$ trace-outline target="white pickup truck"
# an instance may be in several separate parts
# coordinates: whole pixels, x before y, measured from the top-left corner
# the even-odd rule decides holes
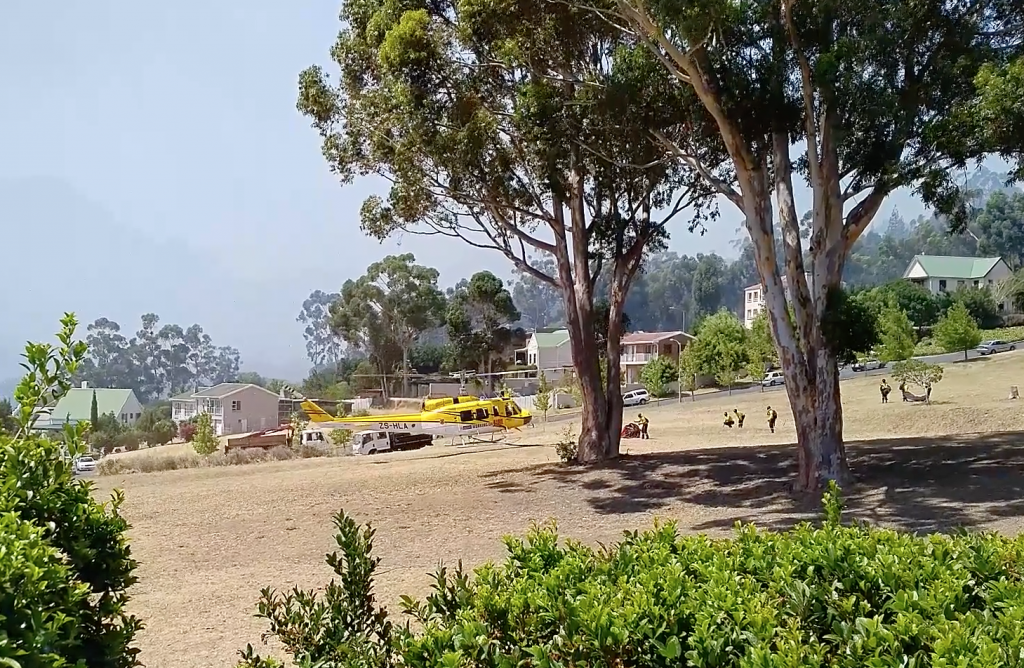
[[[431,434],[391,433],[380,431],[361,431],[354,434],[351,441],[353,454],[372,454],[394,450],[407,450],[420,448],[431,444],[433,439]],[[329,440],[329,435],[322,430],[310,429],[302,432],[302,444],[325,445]]]

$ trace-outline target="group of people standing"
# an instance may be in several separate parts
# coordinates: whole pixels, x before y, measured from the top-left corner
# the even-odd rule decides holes
[[[734,408],[731,415],[727,410],[724,414],[724,426],[731,428],[735,426],[742,429],[745,419],[745,414]],[[640,431],[639,437],[642,439],[649,439],[649,420],[640,412],[636,423]],[[775,428],[778,417],[777,412],[768,405],[766,413],[767,422],[771,433],[775,433]]]
[[[883,378],[879,386],[881,397],[881,403],[888,403],[888,399],[891,389],[886,380]],[[904,403],[909,400],[905,382],[901,382],[898,388],[901,393]]]
[[[734,425],[742,429],[745,418],[745,414],[734,408],[732,415],[727,410],[724,414],[724,418],[723,425],[731,429]],[[768,405],[766,413],[767,422],[771,433],[775,433],[775,427],[778,417],[777,412]]]

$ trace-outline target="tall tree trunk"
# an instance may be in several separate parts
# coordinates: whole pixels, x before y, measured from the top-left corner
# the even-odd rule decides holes
[[[758,270],[764,285],[769,324],[778,347],[797,435],[799,468],[795,488],[799,491],[816,491],[828,480],[847,481],[849,474],[842,434],[843,423],[837,363],[821,334],[821,320],[829,287],[838,285],[841,264],[824,257],[816,258],[814,278],[809,287],[803,274],[802,254],[787,165],[775,173],[776,192],[780,202],[780,221],[785,237],[788,298],[777,267],[769,174],[766,165],[747,172],[743,195],[746,226],[753,242]],[[793,324],[789,318],[789,304],[793,304]]]
[[[573,286],[566,291],[573,294],[573,308],[567,308],[567,318],[574,369],[580,384],[582,404],[582,422],[577,453],[577,462],[588,463],[616,457],[618,453],[618,434],[613,441],[608,431],[608,409],[606,393],[602,384],[600,365],[600,354],[595,336],[593,299],[591,295],[582,298],[579,282],[589,282],[589,273],[577,272]]]
[[[789,392],[798,439],[798,452],[799,470],[795,489],[807,491],[817,490],[830,479],[843,484],[851,478],[848,466],[843,438],[843,419],[838,370],[834,356],[827,349],[818,353],[819,362],[814,394],[810,396]]]

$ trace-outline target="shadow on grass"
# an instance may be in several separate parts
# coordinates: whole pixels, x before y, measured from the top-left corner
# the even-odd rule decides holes
[[[905,438],[847,443],[848,457],[857,482],[845,490],[848,517],[917,532],[946,531],[958,528],[971,528],[1004,518],[1024,518],[1024,433],[1011,432],[947,437]],[[555,484],[568,493],[577,493],[599,514],[623,514],[653,512],[672,504],[692,504],[715,510],[701,515],[712,519],[680,528],[701,531],[730,528],[736,521],[753,522],[764,528],[783,529],[799,521],[820,517],[820,499],[794,496],[789,490],[796,471],[795,446],[733,447],[633,455],[603,467],[569,467],[547,464],[500,472],[524,475],[537,484]],[[512,492],[518,489],[496,479],[490,485],[495,490]]]
[[[965,364],[984,363],[988,363],[990,360],[990,356],[978,356],[974,357],[965,359],[961,358],[948,363],[955,364]]]

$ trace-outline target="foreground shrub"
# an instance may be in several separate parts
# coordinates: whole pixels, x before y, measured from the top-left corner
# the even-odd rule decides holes
[[[212,422],[212,418],[209,413],[204,412],[197,415],[196,425],[196,429],[191,440],[192,445],[195,452],[200,455],[209,455],[217,451],[219,447],[219,441],[214,432]]]
[[[461,570],[437,572],[433,593],[422,603],[403,598],[403,608],[419,627],[392,627],[372,596],[372,577],[378,561],[371,557],[372,530],[356,530],[350,517],[337,516],[339,554],[327,557],[339,578],[320,595],[296,590],[284,595],[264,589],[258,611],[299,666],[713,666],[717,667],[828,666],[1020,666],[1024,650],[1024,538],[1010,539],[996,535],[916,536],[896,531],[840,524],[841,503],[834,485],[826,497],[826,523],[819,529],[805,523],[783,534],[742,526],[733,540],[712,540],[704,536],[680,536],[672,524],[627,534],[619,545],[596,550],[572,541],[561,542],[553,528],[533,528],[524,539],[506,538],[508,555],[503,565],[485,565],[468,578]],[[280,664],[259,657],[250,645],[242,653],[241,667],[266,668]]]
[[[28,373],[16,390],[18,430],[14,436],[0,436],[0,665],[24,668],[50,666],[78,666],[122,668],[138,665],[136,649],[131,645],[142,623],[125,612],[129,588],[135,581],[136,562],[131,558],[126,536],[128,524],[117,512],[123,498],[118,492],[107,506],[92,500],[92,484],[73,477],[71,458],[85,451],[83,438],[87,424],[66,428],[60,440],[31,435],[34,408],[59,399],[71,388],[71,378],[86,352],[84,344],[72,341],[77,321],[69,314],[62,321],[63,328],[58,337],[61,345],[28,344],[25,355]]]

